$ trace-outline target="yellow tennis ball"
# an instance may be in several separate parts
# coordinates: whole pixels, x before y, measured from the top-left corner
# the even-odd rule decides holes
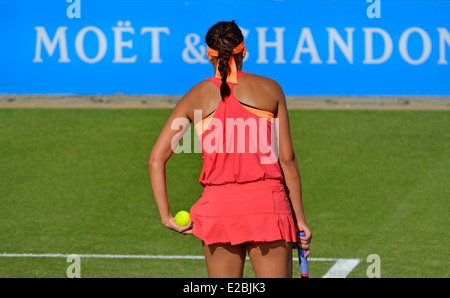
[[[174,220],[175,220],[175,223],[179,226],[184,227],[189,223],[190,219],[190,214],[186,211],[181,211],[177,213]]]

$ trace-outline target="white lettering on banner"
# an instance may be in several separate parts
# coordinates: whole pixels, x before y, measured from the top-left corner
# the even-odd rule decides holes
[[[102,30],[94,26],[88,26],[81,29],[78,33],[75,40],[75,50],[81,61],[88,63],[96,63],[103,59],[107,50],[107,40],[105,35]],[[41,26],[35,26],[36,36],[35,56],[32,62],[37,63],[42,63],[42,44],[50,57],[52,57],[57,46],[59,46],[60,58],[57,62],[62,63],[72,62],[68,57],[66,34],[67,27],[59,27],[51,41],[45,28]],[[114,34],[114,45],[115,55],[112,63],[135,63],[137,59],[137,55],[130,57],[123,57],[123,53],[122,49],[126,47],[132,50],[133,44],[131,39],[126,41],[123,40],[123,33],[136,34],[129,21],[123,22],[119,20],[116,27],[112,27]],[[165,27],[143,27],[141,30],[141,35],[150,32],[152,41],[151,45],[152,53],[152,57],[149,62],[152,63],[162,63],[160,56],[160,49],[159,34],[164,33],[169,34],[169,28]],[[98,43],[98,50],[97,55],[93,58],[87,57],[84,48],[84,40],[85,36],[89,31],[93,32],[97,37]]]
[[[404,60],[409,63],[413,65],[418,65],[423,63],[427,60],[430,55],[431,51],[431,40],[427,33],[422,29],[417,27],[407,28],[400,37],[399,46],[400,53]],[[422,55],[417,60],[413,60],[409,55],[407,47],[408,37],[414,32],[419,33],[422,39],[423,44],[423,48]]]
[[[393,45],[392,40],[388,33],[384,30],[379,28],[361,28],[364,32],[365,40],[365,58],[362,64],[381,64],[387,61],[390,57],[392,53],[393,49]],[[373,58],[373,33],[380,34],[383,39],[384,43],[384,50],[383,54],[380,58],[376,59]]]
[[[327,64],[337,64],[337,61],[335,59],[335,49],[334,45],[336,43],[350,64],[353,64],[353,32],[356,28],[345,28],[347,35],[347,43],[345,43],[335,28],[325,28],[328,32],[329,59],[327,60]]]
[[[36,34],[36,38],[35,57],[32,62],[39,63],[43,62],[41,55],[42,44],[43,44],[49,56],[52,57],[57,45],[59,45],[60,56],[59,63],[66,63],[70,62],[68,57],[66,37],[66,33],[67,27],[58,27],[58,28],[51,42],[50,39],[45,28],[40,26],[35,26]]]
[[[123,56],[123,51],[122,51],[124,47],[131,49],[133,48],[133,43],[131,39],[127,41],[123,41],[123,33],[129,33],[134,35],[135,32],[131,25],[130,21],[119,21],[117,23],[117,27],[112,27],[114,34],[114,50],[115,54],[114,56],[113,63],[134,63],[137,58],[137,54],[131,57],[125,58]]]
[[[185,62],[190,64],[199,63],[207,64],[209,61],[207,60],[205,55],[206,51],[206,46],[204,45],[200,45],[198,51],[196,47],[199,44],[201,39],[199,35],[195,33],[189,33],[185,38],[185,42],[186,48],[184,49],[182,53],[182,57]],[[190,54],[194,56],[192,58]]]
[[[282,64],[287,63],[284,59],[284,48],[283,33],[286,28],[273,28],[275,32],[275,41],[269,42],[266,39],[266,31],[269,29],[266,27],[259,27],[255,28],[258,33],[258,45],[259,57],[256,63],[260,63],[264,64],[269,63],[266,57],[266,47],[274,47],[276,51],[276,58],[273,63]]]
[[[450,46],[450,35],[446,28],[443,28],[439,27],[437,29],[439,33],[439,59],[438,64],[448,64],[447,60],[445,58],[445,44],[446,42],[447,46]]]
[[[296,49],[293,60],[290,62],[294,64],[299,64],[301,63],[300,59],[300,55],[303,53],[308,53],[311,55],[311,59],[310,63],[313,64],[321,64],[322,62],[319,57],[317,49],[315,45],[314,39],[313,39],[310,28],[306,27],[302,29]],[[304,48],[304,43],[306,42],[307,44],[307,48]]]
[[[87,63],[96,63],[102,59],[105,55],[107,50],[107,40],[103,32],[98,28],[93,26],[89,26],[82,29],[77,35],[75,41],[75,49],[78,56],[81,60]],[[86,33],[90,31],[93,32],[97,36],[98,44],[98,50],[97,55],[93,58],[88,58],[85,53],[84,48],[84,41]]]
[[[432,40],[430,36],[424,29],[417,27],[410,27],[403,31],[399,37],[398,48],[401,57],[407,64],[418,65],[425,63],[431,55],[432,47]],[[75,51],[81,61],[92,64],[97,63],[105,57],[108,47],[108,41],[105,34],[100,28],[93,26],[83,27],[75,36]],[[364,55],[363,64],[382,64],[389,60],[394,50],[393,38],[383,29],[375,27],[365,27],[361,28],[364,33]],[[58,27],[52,39],[44,26],[35,26],[36,35],[34,63],[43,63],[42,48],[46,51],[50,58],[59,50],[59,63],[70,63],[67,46],[66,32],[68,28],[64,26]],[[258,47],[258,57],[255,62],[259,64],[269,64],[267,50],[272,47],[275,52],[269,53],[276,57],[272,63],[279,64],[285,64],[284,54],[284,34],[286,27],[276,27],[272,28],[275,33],[275,39],[267,38],[268,27],[256,27]],[[336,53],[336,47],[341,52],[349,64],[354,64],[354,27],[345,27],[346,36],[342,35],[333,27],[327,27],[328,39],[328,57],[327,64],[337,64]],[[112,28],[114,39],[114,54],[113,63],[136,63],[139,54],[124,54],[123,49],[133,50],[133,40],[124,34],[135,36],[135,30],[131,25],[130,21],[123,22],[119,21],[116,26]],[[307,53],[310,57],[309,64],[322,64],[310,27],[302,27],[291,64],[302,64],[301,55]],[[185,47],[181,53],[183,61],[190,64],[207,64],[206,53],[206,46],[201,43],[200,34],[190,33],[185,36]],[[141,27],[141,36],[150,33],[151,37],[151,58],[148,63],[162,63],[160,40],[161,34],[170,35],[169,27]],[[445,52],[450,45],[450,35],[447,28],[437,27],[439,43],[438,49],[439,55],[438,65],[448,65]],[[95,34],[98,44],[98,49],[95,57],[88,57],[85,51],[85,36],[90,33]],[[410,57],[409,42],[411,35],[420,37],[423,47],[419,57]],[[374,36],[381,37],[376,39],[381,53],[374,57]],[[251,34],[251,29],[242,29],[245,37]]]
[[[160,57],[160,33],[164,33],[167,35],[171,34],[168,27],[143,27],[141,30],[141,35],[143,35],[146,33],[150,32],[151,34],[151,49],[152,57],[149,62],[152,63],[162,63],[162,61]]]

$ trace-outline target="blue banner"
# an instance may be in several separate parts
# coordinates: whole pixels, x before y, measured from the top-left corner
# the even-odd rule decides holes
[[[194,84],[213,74],[213,69],[206,59],[204,37],[211,26],[221,20],[235,20],[244,33],[248,53],[243,70],[273,78],[281,84],[287,95],[379,95],[450,96],[450,1],[397,1],[393,0],[313,1],[248,1],[104,0],[7,0],[0,3],[0,94],[107,94],[180,95],[186,93]]]

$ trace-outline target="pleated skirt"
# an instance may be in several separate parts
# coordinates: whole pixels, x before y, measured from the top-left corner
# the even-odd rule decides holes
[[[221,185],[209,185],[205,186],[202,196],[192,207],[190,212],[193,223],[193,234],[204,241],[206,245],[218,243],[228,243],[235,245],[247,242],[270,242],[280,240],[284,240],[288,242],[297,242],[296,234],[297,230],[294,223],[289,202],[282,183],[276,179],[266,179],[258,181],[243,183],[229,183]]]

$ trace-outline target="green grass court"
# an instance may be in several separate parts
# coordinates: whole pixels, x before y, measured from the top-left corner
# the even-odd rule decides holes
[[[171,111],[162,109],[111,110],[91,109],[0,109],[0,254],[100,254],[123,255],[202,255],[200,240],[192,236],[179,235],[161,226],[152,195],[147,170],[147,162],[152,146]],[[450,115],[448,111],[354,111],[290,110],[292,134],[302,176],[305,211],[313,236],[311,258],[345,258],[362,260],[347,277],[366,277],[367,255],[378,254],[381,260],[381,277],[450,277],[449,235],[450,163]],[[81,277],[207,277],[206,268],[203,260],[81,258]],[[202,189],[198,182],[202,162],[200,154],[174,154],[167,166],[168,192],[173,214],[180,210],[188,210],[200,196]],[[0,277],[66,277],[67,262],[65,258],[48,258],[0,257]],[[334,265],[333,261],[310,261],[310,277],[321,277]],[[249,261],[245,270],[245,277],[253,277]],[[298,267],[294,267],[294,276],[298,276]]]

